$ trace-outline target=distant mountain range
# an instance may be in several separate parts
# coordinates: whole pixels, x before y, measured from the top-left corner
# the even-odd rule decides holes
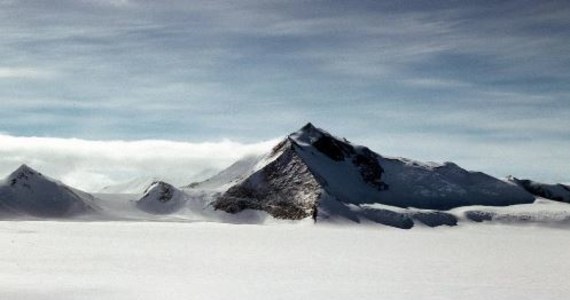
[[[25,165],[10,174],[0,185],[0,215],[11,217],[47,217],[64,218],[87,214],[93,215],[109,213],[120,218],[122,212],[109,212],[116,207],[115,202],[129,200],[122,207],[130,212],[124,214],[141,218],[152,216],[200,216],[201,220],[222,220],[243,219],[244,212],[260,212],[246,214],[260,220],[260,214],[266,214],[276,219],[297,220],[365,222],[377,223],[402,228],[411,228],[417,222],[430,226],[455,225],[463,216],[472,221],[490,220],[499,217],[495,207],[533,205],[537,197],[570,203],[570,187],[560,184],[550,185],[511,177],[501,180],[480,172],[468,171],[450,162],[441,164],[420,162],[408,159],[384,157],[363,146],[355,145],[345,139],[336,137],[310,123],[280,141],[268,154],[245,157],[206,181],[195,183],[179,188],[159,180],[139,179],[120,186],[105,188],[105,194],[90,195],[45,176]],[[116,196],[110,193],[132,193],[132,196]],[[570,223],[570,210],[567,217]]]

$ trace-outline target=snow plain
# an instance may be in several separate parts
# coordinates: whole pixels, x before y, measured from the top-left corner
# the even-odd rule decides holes
[[[319,299],[570,299],[568,280],[570,273],[570,236],[565,228],[524,225],[484,224],[402,230],[381,226],[349,226],[315,225],[309,222],[294,224],[242,225],[202,222],[114,222],[38,221],[1,221],[0,226],[0,299]]]

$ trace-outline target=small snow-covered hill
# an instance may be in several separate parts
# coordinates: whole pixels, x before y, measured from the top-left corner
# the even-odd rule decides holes
[[[340,216],[354,221],[383,219],[387,214],[385,210],[371,209],[370,203],[404,208],[409,207],[424,209],[444,210],[469,205],[501,206],[534,202],[534,196],[514,184],[500,180],[483,173],[467,171],[452,163],[439,164],[418,162],[409,159],[384,157],[363,146],[354,145],[344,139],[335,137],[309,123],[298,131],[291,134],[266,155],[255,159],[239,162],[204,184],[215,182],[223,193],[213,202],[214,208],[231,213],[236,213],[245,209],[263,210],[278,218],[291,219],[315,218],[328,219]]]
[[[22,165],[7,177],[4,181],[0,183],[0,212],[5,215],[20,216],[29,215],[39,217],[66,217],[73,216],[88,212],[93,211],[93,207],[94,197],[86,193],[70,187],[62,183],[45,176],[26,165]]]
[[[156,214],[168,214],[173,213],[181,209],[184,205],[186,201],[186,197],[184,193],[175,187],[167,183],[160,181],[155,181],[145,191],[143,197],[137,201],[136,206],[140,209],[146,212]]]

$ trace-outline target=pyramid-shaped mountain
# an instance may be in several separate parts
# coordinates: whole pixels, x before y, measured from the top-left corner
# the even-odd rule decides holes
[[[235,213],[247,209],[264,210],[275,217],[284,219],[321,218],[338,215],[357,221],[358,217],[354,212],[376,204],[393,206],[443,210],[466,205],[481,205],[500,206],[523,203],[530,203],[535,200],[532,195],[514,184],[497,179],[483,173],[467,171],[452,163],[437,164],[433,163],[424,163],[402,158],[390,158],[379,155],[366,147],[354,145],[345,139],[340,139],[309,123],[298,131],[289,135],[270,152],[253,163],[249,161],[245,164],[236,163],[228,169],[240,167],[241,174],[236,174],[235,170],[224,170],[221,174],[234,174],[233,178],[219,178],[215,176],[205,183],[217,182],[221,188],[222,193],[213,203],[214,208],[231,213]],[[246,170],[243,165],[250,166]]]
[[[94,199],[91,195],[72,188],[62,183],[45,176],[26,165],[22,165],[5,179],[3,183],[0,183],[0,212],[4,215],[28,215],[40,217],[65,217],[72,216],[88,212],[93,210],[92,203]]]
[[[184,204],[186,199],[183,192],[170,184],[162,181],[155,181],[144,192],[142,198],[137,201],[136,206],[143,211],[154,214],[169,214],[178,211]]]

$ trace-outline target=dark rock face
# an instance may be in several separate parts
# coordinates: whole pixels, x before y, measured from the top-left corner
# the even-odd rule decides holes
[[[544,188],[543,186],[534,184],[529,180],[518,180],[518,183],[526,190],[532,194],[545,198],[559,201],[563,201],[562,197],[558,197],[554,196],[551,192]]]
[[[411,229],[414,225],[412,218],[406,214],[383,209],[363,209],[362,216],[374,222],[385,225],[402,229]]]
[[[562,184],[546,184],[526,179],[519,179],[514,177],[510,177],[509,180],[515,183],[526,190],[528,192],[536,196],[552,200],[563,202],[570,202],[570,188]]]
[[[361,175],[364,181],[380,190],[386,190],[390,187],[382,181],[382,175],[384,171],[382,167],[381,167],[375,154],[367,148],[364,148],[362,152],[355,155],[352,161],[355,165],[359,167]]]
[[[465,216],[469,219],[476,222],[492,221],[496,214],[492,212],[476,211],[467,211],[466,213],[465,211]]]
[[[300,158],[290,146],[275,160],[262,169],[255,173],[242,183],[232,187],[213,203],[214,208],[231,213],[236,213],[246,209],[264,210],[276,218],[297,220],[312,216],[317,206],[320,195],[320,185],[301,158]]]
[[[364,208],[362,211],[362,216],[371,221],[381,224],[402,229],[411,229],[414,225],[416,220],[430,227],[447,226],[456,226],[458,221],[456,217],[450,214],[442,212],[397,212],[385,209],[376,209]]]
[[[329,136],[323,135],[314,142],[312,144],[316,149],[330,158],[335,161],[340,161],[345,160],[346,157],[354,154],[354,149],[350,146],[344,143],[342,143],[333,138]]]
[[[301,128],[300,132],[294,133],[299,135],[301,140],[309,143],[318,151],[334,161],[338,162],[348,160],[352,162],[359,169],[362,179],[367,183],[379,190],[386,190],[390,187],[386,183],[382,181],[382,175],[384,171],[378,160],[378,155],[365,147],[356,148],[345,139],[341,140],[337,139],[328,133],[318,129],[310,123]],[[294,139],[289,138],[293,144],[297,144]],[[280,148],[279,145],[276,149]]]
[[[29,186],[28,182],[32,177],[37,176],[42,176],[42,174],[30,168],[26,165],[22,165],[17,171],[10,175],[9,179],[10,185],[11,186],[13,187],[19,184],[28,189],[30,189],[30,184]]]
[[[447,226],[456,226],[458,222],[457,218],[450,214],[442,212],[421,212],[413,214],[413,218],[421,222],[430,227]]]
[[[173,196],[173,187],[169,184],[167,184],[163,182],[152,182],[151,187],[155,185],[158,185],[159,190],[160,188],[159,194],[158,201],[163,203],[167,202],[171,200]],[[149,197],[149,190],[147,187],[147,190],[145,190],[143,199]]]

